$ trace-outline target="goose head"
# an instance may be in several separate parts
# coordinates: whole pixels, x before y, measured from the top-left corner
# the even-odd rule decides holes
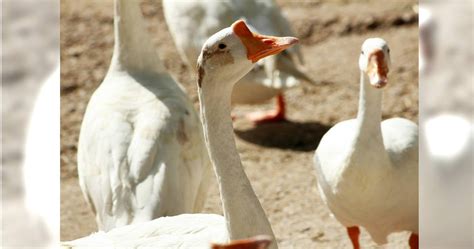
[[[226,83],[233,84],[235,83],[252,69],[255,63],[261,59],[278,53],[298,42],[298,39],[293,37],[281,37],[267,36],[252,32],[243,20],[238,20],[229,27],[218,32],[209,38],[203,45],[198,61],[198,69],[199,75],[198,84],[200,88],[204,77],[212,77],[212,82]]]
[[[376,88],[381,88],[385,86],[388,82],[387,75],[389,71],[390,61],[390,52],[389,48],[387,44],[383,39],[379,38],[368,38],[363,44],[361,49],[361,53],[359,59],[359,66],[360,70],[366,74],[369,78],[370,84]]]

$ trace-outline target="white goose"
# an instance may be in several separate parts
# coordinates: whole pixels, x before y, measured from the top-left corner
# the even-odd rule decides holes
[[[242,18],[246,20],[254,31],[265,34],[284,36],[293,35],[289,23],[282,14],[276,3],[272,0],[230,0],[208,1],[196,0],[186,1],[164,0],[163,5],[166,21],[181,57],[192,68],[196,68],[196,60],[204,43],[210,35],[230,25],[235,21]],[[251,113],[246,117],[257,123],[285,120],[285,103],[283,95],[283,90],[296,86],[303,80],[312,83],[308,76],[296,65],[295,61],[302,65],[302,56],[297,45],[291,49],[277,55],[265,59],[248,74],[239,81],[234,88],[232,95],[232,104],[257,104],[277,96],[276,109],[268,112],[261,112]]]
[[[212,175],[212,169],[205,146],[199,118],[190,101],[180,86],[166,71],[154,49],[147,33],[144,29],[145,24],[137,1],[115,0],[115,47],[110,67],[105,78],[90,100],[82,124],[78,148],[78,169],[80,185],[86,199],[93,209],[99,229],[106,231],[119,226],[151,220],[163,216],[201,211],[206,198],[209,180]]]
[[[106,233],[100,232],[79,240],[62,243],[70,248],[79,248],[86,246],[112,248],[116,247],[135,248],[149,246],[155,248],[209,248],[209,243],[225,243],[229,241],[252,237],[261,234],[270,235],[273,242],[270,248],[277,248],[272,229],[263,209],[251,186],[242,166],[233,135],[232,122],[230,116],[230,98],[233,85],[242,77],[252,69],[254,62],[265,57],[282,51],[298,41],[295,37],[276,37],[264,36],[252,33],[243,21],[238,21],[228,28],[222,30],[214,35],[205,43],[199,58],[199,95],[206,141],[216,173],[223,206],[224,217],[216,214],[184,214],[176,216],[159,218],[145,223],[130,225],[114,229]]]
[[[211,243],[185,243],[178,245],[172,241],[179,240],[186,241],[186,239],[191,239],[193,238],[185,234],[166,237],[160,237],[142,236],[143,234],[133,233],[137,229],[136,225],[130,225],[124,227],[118,228],[111,231],[105,236],[103,232],[98,233],[85,238],[69,242],[63,242],[61,245],[61,249],[123,249],[131,248],[138,249],[149,249],[153,248],[164,249],[177,248],[208,249],[268,249],[272,241],[270,236],[262,235],[240,240],[234,240],[229,242]],[[136,238],[134,239],[130,239],[129,233],[135,234]],[[206,232],[215,232],[211,230]],[[212,233],[207,236],[211,237]],[[215,239],[219,239],[218,235]]]
[[[359,226],[365,227],[375,242],[379,244],[387,243],[386,238],[390,233],[400,231],[412,231],[409,243],[411,248],[417,248],[418,244],[418,126],[409,120],[398,118],[393,118],[381,122],[382,89],[387,83],[387,74],[389,69],[390,59],[389,49],[385,41],[379,38],[371,38],[364,41],[359,61],[359,66],[361,71],[359,108],[357,118],[338,123],[324,135],[316,151],[314,160],[318,181],[318,186],[323,199],[333,214],[347,229],[354,247],[358,249]]]

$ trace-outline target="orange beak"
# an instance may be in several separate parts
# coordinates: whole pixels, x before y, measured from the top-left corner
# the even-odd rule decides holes
[[[278,37],[261,35],[256,33],[251,32],[248,27],[243,20],[239,20],[231,25],[234,32],[240,39],[246,48],[247,50],[247,58],[254,63],[263,58],[268,56],[277,54],[286,49],[297,43],[298,39],[294,37]]]
[[[385,86],[387,84],[388,80],[387,81],[388,68],[385,61],[384,54],[382,50],[377,50],[369,54],[369,61],[367,73],[368,74],[370,83],[377,88],[381,88]]]

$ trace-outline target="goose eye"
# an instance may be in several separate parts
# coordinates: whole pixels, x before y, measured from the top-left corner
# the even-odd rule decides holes
[[[362,49],[361,54],[364,55],[364,51]]]
[[[226,44],[222,43],[221,42],[218,46],[219,49],[225,49],[227,47]]]
[[[387,49],[387,52],[390,53],[390,49]]]

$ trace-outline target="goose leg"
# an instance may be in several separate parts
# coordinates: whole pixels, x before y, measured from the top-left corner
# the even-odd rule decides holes
[[[418,234],[414,233],[413,233],[410,235],[409,242],[410,249],[418,249],[419,247],[419,238]]]
[[[276,109],[271,111],[263,112],[256,112],[248,114],[247,117],[249,120],[257,124],[274,122],[278,122],[286,120],[286,112],[284,96],[281,92],[276,98],[277,102],[276,103]]]
[[[356,226],[352,226],[354,227],[347,227],[347,232],[352,243],[354,249],[360,249],[359,240],[360,231],[358,227]]]

